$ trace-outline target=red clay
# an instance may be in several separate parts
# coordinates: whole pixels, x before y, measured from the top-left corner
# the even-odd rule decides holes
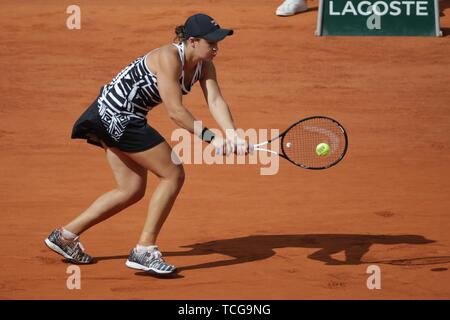
[[[1,251],[0,299],[101,299],[228,299],[402,298],[450,299],[449,181],[450,141],[450,64],[450,37],[434,38],[398,37],[314,37],[318,2],[309,2],[310,11],[288,18],[275,17],[274,12],[281,0],[243,1],[149,1],[78,1],[82,11],[82,30],[70,30],[65,28],[67,2],[52,1],[3,1],[0,16],[1,117],[0,142],[2,148],[0,197]],[[312,115],[327,115],[339,120],[348,130],[350,147],[346,158],[334,168],[317,172],[302,170],[282,160],[278,175],[260,176],[258,165],[223,166],[186,165],[187,182],[160,236],[159,245],[166,252],[167,260],[181,268],[179,276],[172,279],[158,279],[126,268],[124,263],[130,248],[136,243],[143,224],[149,199],[157,180],[151,177],[145,199],[83,235],[83,243],[98,260],[96,264],[81,267],[82,290],[67,290],[66,285],[68,265],[44,246],[43,240],[53,228],[63,225],[87,207],[97,197],[115,185],[102,151],[81,141],[69,140],[73,122],[95,97],[100,87],[134,58],[172,40],[174,27],[191,14],[199,11],[210,14],[225,27],[235,27],[236,34],[222,42],[216,62],[222,89],[238,125],[244,128],[284,128],[300,118]],[[191,111],[209,126],[214,127],[198,85],[185,100]],[[162,105],[150,113],[149,122],[168,139],[175,126],[169,119]],[[371,263],[380,266],[382,274],[382,290],[368,290],[366,269]],[[442,27],[447,35],[450,27],[450,1],[443,1]]]

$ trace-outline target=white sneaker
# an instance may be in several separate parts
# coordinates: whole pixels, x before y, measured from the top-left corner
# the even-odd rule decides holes
[[[297,14],[295,13],[303,12],[307,10],[307,5],[306,0],[286,0],[277,8],[276,13],[276,15],[281,16],[291,16]]]
[[[156,245],[150,250],[139,254],[135,248],[132,249],[127,261],[126,262],[126,266],[130,268],[152,272],[158,274],[168,274],[176,272],[176,267],[172,265],[166,263],[162,257],[162,254]]]

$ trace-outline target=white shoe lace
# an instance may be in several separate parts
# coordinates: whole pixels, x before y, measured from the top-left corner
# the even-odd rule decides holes
[[[78,240],[78,244],[83,253],[85,252],[85,249],[81,242]]]
[[[162,257],[162,253],[157,249],[156,249],[151,252],[150,257],[155,260],[163,260]]]
[[[146,263],[146,264],[151,265],[156,265],[157,267],[158,268],[164,266],[168,266],[172,267],[172,266],[166,263],[162,256],[162,253],[156,248],[151,251],[147,252]]]
[[[77,238],[71,239],[66,239],[63,237],[62,237],[64,241],[68,242],[69,243],[71,248],[76,249],[74,248],[79,247],[84,254],[85,250],[85,249],[81,242],[80,243],[79,236],[75,237]]]

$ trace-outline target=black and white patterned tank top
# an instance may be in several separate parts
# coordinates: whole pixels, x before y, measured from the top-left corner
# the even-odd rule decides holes
[[[145,61],[148,54],[138,58],[126,67],[115,76],[109,84],[103,86],[101,93],[97,101],[99,113],[103,124],[112,138],[118,141],[125,130],[129,122],[133,119],[138,119],[145,120],[148,112],[154,107],[162,102],[158,89],[157,78],[148,68]],[[179,78],[180,86],[183,95],[188,94],[195,82],[199,80],[201,74],[202,64],[201,60],[197,65],[190,86],[186,88],[184,82],[184,74],[185,50],[184,43],[172,44],[177,47],[182,66],[182,70]]]

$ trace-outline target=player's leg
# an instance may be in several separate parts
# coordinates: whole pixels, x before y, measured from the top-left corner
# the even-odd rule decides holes
[[[99,197],[90,207],[63,228],[54,230],[45,241],[47,246],[73,263],[92,263],[92,257],[85,253],[83,247],[79,241],[79,235],[87,229],[119,212],[142,198],[145,193],[147,174],[147,170],[141,167],[123,154],[118,150],[114,148],[109,148],[104,145],[108,162],[112,170],[117,183],[117,187]]]
[[[151,198],[148,210],[148,214],[141,236],[139,240],[139,244],[145,246],[154,245],[160,230],[168,215],[183,185],[185,176],[183,166],[173,162],[171,157],[172,151],[170,147],[166,142],[163,142],[152,149],[137,153],[126,153],[128,157],[157,176],[160,180],[158,185]]]
[[[89,208],[64,227],[64,229],[78,235],[100,222],[107,219],[117,213],[138,201],[144,196],[146,188],[147,176],[147,170],[136,163],[116,148],[105,147],[106,153],[106,157],[111,168],[117,184],[114,189],[102,195],[93,202]]]
[[[148,215],[137,246],[132,249],[127,261],[126,265],[131,268],[154,272],[158,274],[169,274],[176,271],[176,267],[165,262],[159,249],[155,244],[158,235],[180,191],[184,181],[184,170],[182,165],[177,165],[172,162],[171,155],[172,151],[170,147],[165,141],[155,147],[149,150],[137,153],[126,153],[130,158],[141,166],[144,167],[156,175],[160,179],[159,183],[152,196],[148,210]]]

